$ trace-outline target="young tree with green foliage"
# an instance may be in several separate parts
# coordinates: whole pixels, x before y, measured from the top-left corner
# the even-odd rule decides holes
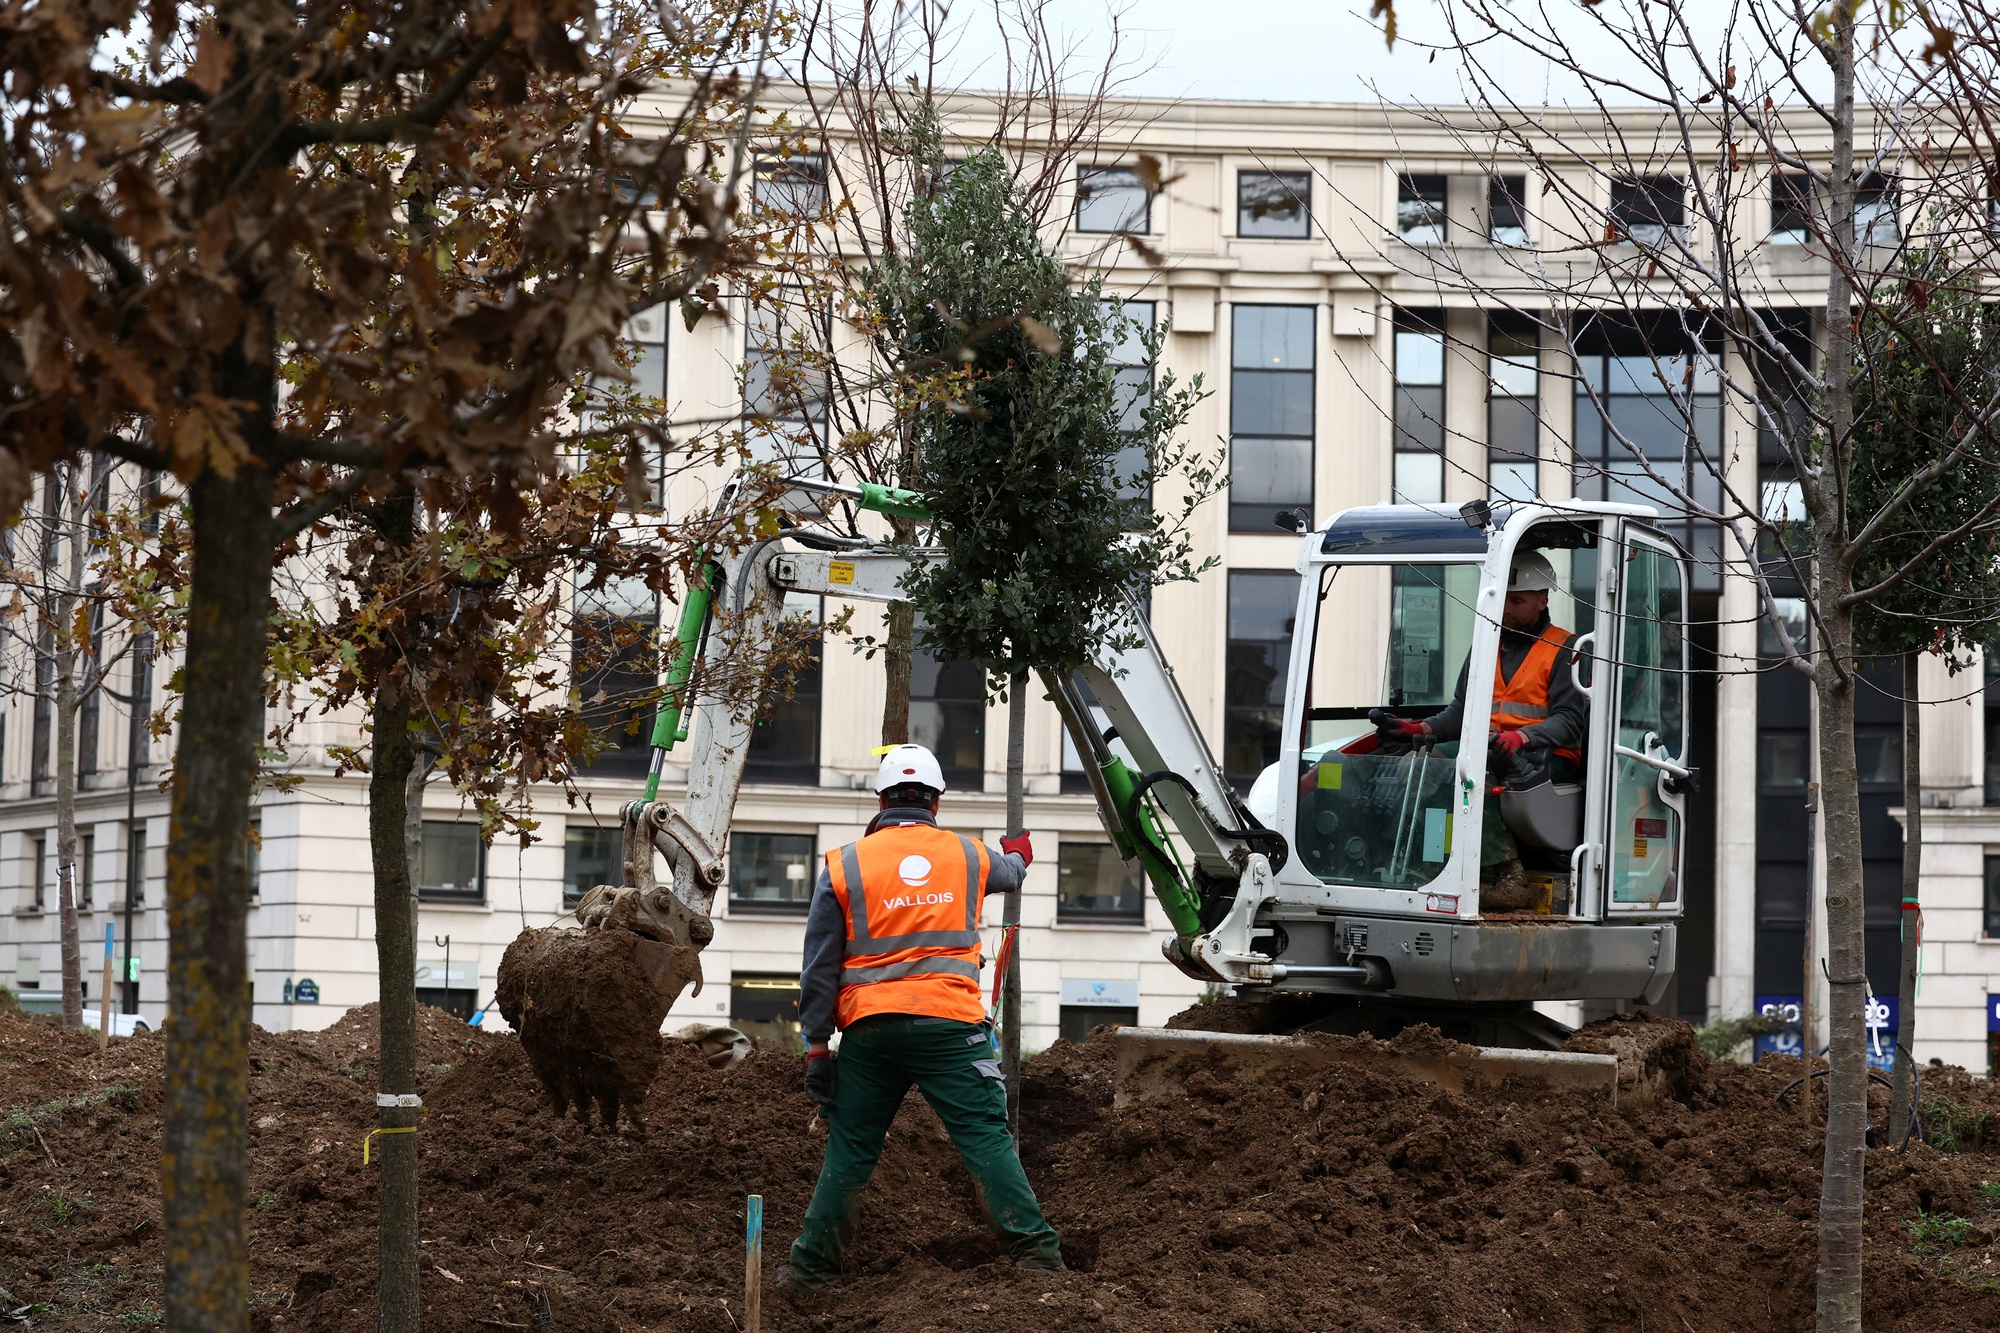
[[[1163,582],[1196,577],[1186,520],[1220,484],[1220,459],[1198,455],[1175,439],[1203,392],[1199,376],[1184,386],[1156,368],[1165,328],[1143,334],[1155,385],[1141,408],[1121,388],[1113,354],[1130,331],[1119,302],[1106,296],[1102,277],[1075,286],[1061,256],[1043,244],[1037,213],[1003,152],[989,146],[946,170],[935,111],[926,105],[911,130],[912,155],[934,187],[910,200],[903,213],[904,249],[875,266],[868,283],[884,339],[896,349],[901,398],[909,405],[916,485],[928,498],[945,561],[913,571],[904,586],[924,620],[923,646],[941,657],[976,662],[1011,703],[1007,823],[1023,826],[1022,738],[1028,670],[1067,674],[1105,650],[1137,646],[1142,634],[1127,616],[1135,596]],[[1018,1103],[1019,1014],[1018,951],[1012,951],[1004,984],[1003,1043],[1011,1112]],[[1147,501],[1169,476],[1185,483],[1170,512]],[[1018,923],[1019,895],[1009,895],[1005,920]]]
[[[1991,517],[2000,501],[2000,445],[1967,406],[1968,397],[1983,405],[2000,393],[2000,322],[1979,296],[1976,281],[1949,250],[1910,252],[1894,293],[1878,294],[1858,322],[1854,352],[1854,461],[1850,474],[1850,506],[1859,514],[1893,512],[1894,517],[1857,566],[1857,580],[1886,590],[1859,608],[1854,628],[1856,652],[1903,661],[1904,729],[1904,827],[1901,964],[1890,1143],[1902,1142],[1912,1112],[1915,994],[1920,951],[1917,917],[1922,859],[1921,712],[1917,668],[1924,653],[1939,655],[1956,675],[2000,625],[2000,525]],[[1936,471],[1935,480],[1890,509],[1910,478]]]

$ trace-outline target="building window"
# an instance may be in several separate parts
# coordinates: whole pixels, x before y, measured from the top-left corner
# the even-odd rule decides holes
[[[748,783],[818,786],[819,778],[822,663],[822,600],[816,595],[789,593],[785,603],[785,634],[800,636],[787,642],[797,643],[802,651],[787,680],[774,680],[765,710],[753,726],[742,779]]]
[[[750,1023],[784,1025],[796,1031],[798,1023],[798,1003],[801,991],[798,976],[791,974],[761,974],[737,973],[732,976],[730,986],[730,1017],[732,1024]]]
[[[1446,177],[1440,174],[1400,174],[1398,178],[1396,229],[1400,240],[1413,245],[1436,245],[1445,243]]]
[[[80,834],[76,877],[78,886],[77,905],[79,910],[88,911],[94,908],[96,847],[95,833]]]
[[[1983,935],[1988,938],[2000,938],[2000,856],[1988,854],[1984,859]]]
[[[262,835],[261,816],[253,815],[248,824],[247,846],[249,899],[253,904],[261,899],[261,869]]]
[[[1498,175],[1488,178],[1488,239],[1492,244],[1518,247],[1528,245],[1526,197],[1526,177]]]
[[[1614,239],[1649,246],[1660,246],[1686,225],[1684,184],[1680,178],[1669,175],[1654,175],[1612,181],[1610,217]]]
[[[1077,232],[1148,234],[1151,196],[1134,170],[1126,167],[1085,166],[1078,168],[1075,221]]]
[[[1311,174],[1306,172],[1281,172],[1243,170],[1238,174],[1238,235],[1247,238],[1306,238],[1311,235],[1310,198]]]
[[[485,851],[479,823],[469,822],[423,820],[421,834],[418,873],[419,901],[484,903],[484,873]]]
[[[45,835],[37,835],[30,839],[32,871],[32,908],[38,912],[47,910],[47,839]]]
[[[1246,795],[1259,773],[1278,759],[1281,746],[1284,698],[1299,579],[1293,572],[1235,570],[1229,573],[1225,677],[1224,768],[1230,780]]]
[[[1774,244],[1805,245],[1813,238],[1812,198],[1813,186],[1811,177],[1803,173],[1778,173],[1772,177],[1772,222],[1769,240]]]
[[[1059,1039],[1080,1045],[1098,1028],[1105,1025],[1136,1026],[1138,1022],[1137,1007],[1096,1005],[1065,1005],[1059,1007]]]
[[[815,838],[807,834],[732,833],[729,842],[729,904],[732,912],[803,915],[808,909],[815,882]]]
[[[1144,891],[1136,865],[1129,865],[1119,857],[1117,849],[1109,843],[1063,841],[1059,844],[1057,922],[1144,922]]]
[[[34,657],[35,685],[31,745],[31,794],[39,796],[51,793],[51,758],[54,729],[55,672],[56,662],[53,634],[45,624],[37,636]]]
[[[587,429],[608,429],[627,408],[639,412],[657,412],[667,393],[667,306],[655,306],[631,316],[620,337],[629,363],[630,383],[607,377],[591,377],[585,404],[585,420]],[[648,489],[647,504],[656,508],[662,499],[666,478],[666,449],[648,438],[642,445]]]
[[[771,216],[796,219],[817,218],[826,211],[829,202],[827,166],[825,157],[817,153],[786,156],[760,156],[755,160],[753,198],[757,209]]]
[[[1528,503],[1538,496],[1538,435],[1539,331],[1531,318],[1495,315],[1489,325],[1488,379],[1489,383],[1488,437],[1489,490],[1494,498]]]
[[[1146,339],[1154,327],[1156,307],[1154,301],[1106,302],[1107,311],[1115,320],[1116,342],[1109,357],[1116,379],[1121,425],[1133,441],[1120,451],[1114,462],[1114,478],[1120,498],[1129,503],[1133,511],[1128,527],[1142,528],[1151,516],[1152,491],[1146,447],[1137,434],[1144,428],[1144,413],[1153,406],[1154,370]]]
[[[1900,241],[1899,210],[1899,184],[1896,176],[1870,172],[1856,185],[1854,218],[1856,236],[1865,245],[1895,245]]]
[[[650,732],[658,701],[657,626],[657,596],[639,579],[613,579],[600,588],[577,590],[572,635],[572,669],[583,718],[597,736],[602,748],[587,766],[592,773],[615,776],[643,776],[650,764]]]
[[[1444,424],[1445,339],[1442,327],[1442,312],[1397,309],[1394,338],[1394,447],[1393,498],[1400,503],[1437,503],[1443,500],[1445,431]]]
[[[1720,510],[1721,442],[1719,380],[1714,351],[1689,339],[1688,316],[1671,311],[1624,320],[1598,319],[1578,329],[1574,411],[1575,489],[1576,498],[1651,505],[1662,514],[1658,525],[1672,532],[1694,555],[1694,591],[1719,590],[1721,549],[1715,524],[1688,520],[1688,497],[1710,513]]]
[[[985,713],[984,680],[982,669],[971,663],[940,660],[922,646],[923,630],[920,618],[911,663],[909,719],[909,740],[930,749],[937,758],[946,781],[957,790],[983,790],[985,766],[983,729]]]
[[[748,306],[743,367],[744,412],[754,425],[746,434],[751,462],[779,464],[816,473],[823,467],[819,442],[825,432],[829,416],[828,382],[823,363],[831,339],[827,324],[806,305],[802,293],[788,287]]]
[[[80,696],[77,708],[76,759],[78,786],[86,786],[90,777],[98,772],[101,711],[101,687],[100,663],[102,659],[104,606],[101,599],[93,598],[88,619],[89,641],[86,650],[78,657],[76,686]],[[100,503],[96,512],[103,512]]]
[[[479,1007],[476,988],[440,987],[419,987],[414,988],[415,1001],[419,1004],[443,1010],[459,1020],[468,1022]]]
[[[565,830],[563,903],[564,909],[574,909],[591,889],[600,885],[618,885],[624,881],[620,864],[621,829],[570,823]]]
[[[1315,307],[1270,305],[1235,305],[1232,315],[1230,530],[1269,533],[1280,510],[1302,506],[1311,511],[1314,497],[1313,475]]]
[[[144,887],[146,870],[145,861],[147,846],[147,835],[144,823],[134,823],[128,826],[127,836],[130,840],[125,879],[127,897],[135,910],[144,906],[145,900]]]

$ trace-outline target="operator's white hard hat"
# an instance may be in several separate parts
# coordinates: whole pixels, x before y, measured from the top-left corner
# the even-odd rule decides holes
[[[1530,551],[1517,554],[1513,562],[1508,588],[1508,592],[1533,591],[1555,591],[1559,585],[1555,571],[1546,557],[1539,552]]]
[[[940,792],[947,788],[938,760],[925,746],[907,743],[892,747],[883,754],[874,789],[879,793],[904,784],[918,784]]]

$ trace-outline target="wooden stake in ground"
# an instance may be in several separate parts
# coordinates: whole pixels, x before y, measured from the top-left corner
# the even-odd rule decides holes
[[[100,1001],[100,1053],[107,1052],[111,1026],[111,999],[115,925],[107,922],[105,930],[102,991]]]
[[[745,1310],[744,1327],[745,1333],[759,1333],[761,1314],[761,1269],[763,1214],[763,1202],[760,1194],[747,1195],[746,1216],[746,1233]]]

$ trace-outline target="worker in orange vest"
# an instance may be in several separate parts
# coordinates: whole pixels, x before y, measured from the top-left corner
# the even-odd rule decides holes
[[[946,1129],[973,1179],[974,1191],[1003,1250],[1024,1267],[1055,1272],[1063,1268],[1058,1236],[1042,1216],[1008,1130],[1003,1079],[982,997],[979,921],[985,893],[1017,888],[1033,856],[1027,832],[1003,838],[997,858],[980,842],[937,827],[936,813],[945,782],[936,757],[923,746],[904,744],[886,752],[876,780],[881,808],[862,839],[829,852],[810,903],[798,1005],[808,1050],[804,1090],[825,1108],[829,1137],[826,1159],[781,1284],[809,1290],[829,1286],[845,1264],[856,1228],[860,1198],[881,1153],[886,1133],[912,1084],[917,1087]],[[837,1055],[829,1046],[836,1027],[842,1035]]]
[[[1519,552],[1510,571],[1489,722],[1489,741],[1498,755],[1509,756],[1538,748],[1550,751],[1551,777],[1558,782],[1579,781],[1588,721],[1587,702],[1574,679],[1575,635],[1552,624],[1548,609],[1549,592],[1561,586],[1551,563],[1540,551]],[[1502,911],[1526,906],[1532,896],[1513,836],[1498,812],[1498,803],[1489,799],[1482,840],[1481,907]],[[1424,721],[1389,719],[1380,727],[1387,737],[1420,743],[1461,738],[1469,663],[1461,671],[1452,705]]]

